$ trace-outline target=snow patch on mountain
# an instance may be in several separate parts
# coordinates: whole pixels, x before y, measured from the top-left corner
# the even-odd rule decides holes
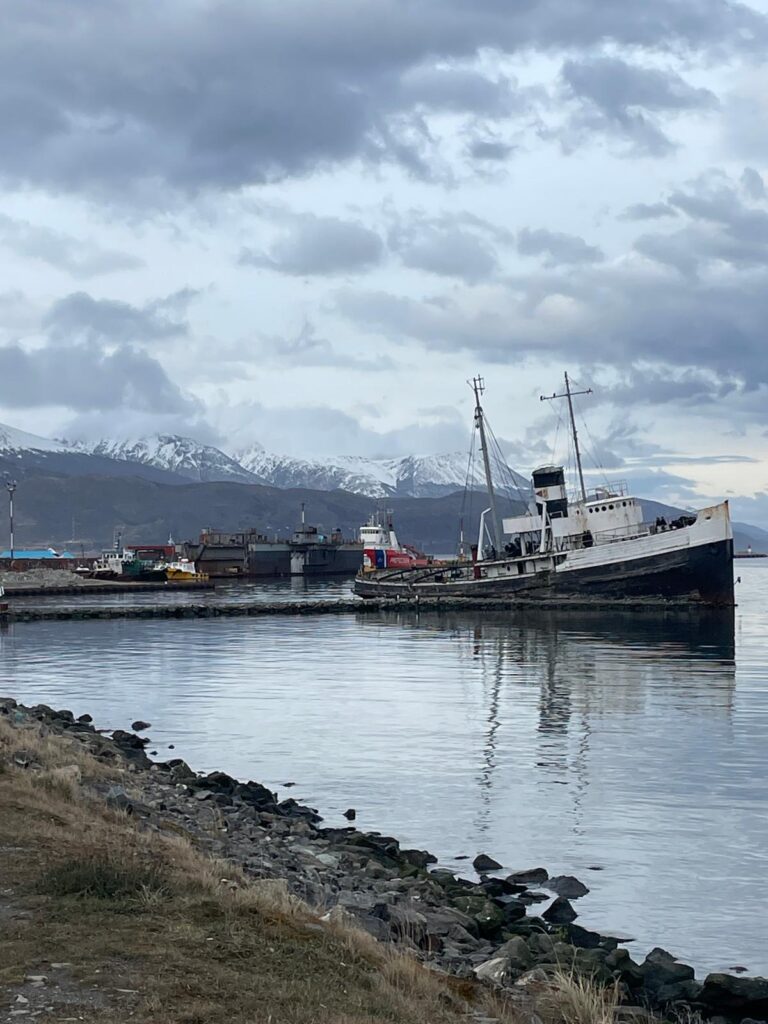
[[[44,438],[0,423],[0,451],[7,455],[16,452],[21,453],[25,451],[44,452],[66,452],[71,450],[66,443]]]
[[[213,446],[203,444],[191,438],[175,435],[158,434],[146,437],[124,440],[103,440],[96,442],[78,442],[75,450],[98,456],[164,469],[192,480],[208,482],[223,481],[250,483],[264,482],[232,458]]]
[[[424,456],[409,456],[391,459],[375,459],[352,456],[340,456],[327,459],[306,460],[267,452],[260,446],[237,453],[236,458],[241,465],[270,484],[282,488],[299,487],[323,490],[341,489],[374,498],[400,497],[437,497],[463,489],[467,481],[472,489],[483,489],[485,484],[481,463],[475,459],[468,479],[468,459],[466,453]],[[529,492],[529,482],[508,467],[500,467],[498,486]]]

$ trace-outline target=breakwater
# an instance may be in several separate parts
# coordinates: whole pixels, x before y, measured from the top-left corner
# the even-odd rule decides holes
[[[707,617],[720,618],[732,614],[732,610],[707,609],[681,601],[623,600],[607,600],[591,599],[560,601],[519,601],[484,598],[446,598],[436,599],[358,599],[315,601],[310,600],[273,602],[261,601],[247,602],[171,603],[124,606],[85,606],[75,604],[65,607],[14,607],[12,599],[5,607],[0,606],[0,623],[72,620],[159,619],[202,619],[238,617],[340,615],[352,613],[367,614],[408,610],[454,611],[486,609],[492,611],[521,611],[527,609],[554,610],[597,610],[632,612],[662,612],[689,613],[698,619]],[[44,593],[48,598],[62,592],[49,590]]]
[[[7,698],[0,701],[0,716],[19,736],[9,764],[13,771],[36,772],[31,734],[59,736],[80,746],[99,762],[127,768],[123,786],[94,786],[94,795],[110,806],[130,812],[141,829],[183,836],[210,853],[238,865],[252,879],[284,879],[294,893],[318,909],[324,920],[353,923],[380,941],[400,945],[444,972],[500,988],[516,998],[543,988],[554,972],[571,971],[601,986],[615,987],[628,1015],[642,1016],[638,1009],[676,1019],[693,1013],[735,1021],[768,1019],[768,980],[717,973],[696,980],[694,969],[659,947],[638,963],[617,939],[578,926],[578,900],[588,898],[589,888],[572,876],[551,877],[543,866],[511,871],[480,851],[472,862],[475,872],[470,879],[439,867],[438,858],[428,851],[403,849],[396,838],[353,827],[325,828],[318,810],[277,796],[259,782],[238,780],[222,772],[197,773],[180,758],[158,763],[146,755],[152,741],[136,734],[115,729],[109,737],[96,730],[88,714],[80,717],[42,705],[26,708]],[[138,721],[134,726],[142,732],[152,727]]]

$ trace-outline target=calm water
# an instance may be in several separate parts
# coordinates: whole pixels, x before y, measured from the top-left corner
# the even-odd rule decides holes
[[[740,965],[768,974],[768,926],[763,910],[763,887],[768,868],[768,564],[740,561],[736,623],[682,616],[528,613],[521,617],[467,613],[262,620],[79,622],[19,624],[0,634],[1,693],[93,714],[100,725],[126,728],[136,716],[152,722],[152,748],[165,758],[168,743],[197,769],[218,769],[260,781],[318,807],[332,824],[349,805],[358,809],[358,825],[396,834],[406,844],[430,848],[447,865],[471,871],[457,856],[488,852],[510,869],[539,865],[580,876],[593,891],[577,904],[582,925],[634,936],[637,955],[661,944],[703,971]],[[264,596],[297,596],[290,582],[256,590]],[[346,584],[337,582],[320,589],[331,599],[343,595]]]

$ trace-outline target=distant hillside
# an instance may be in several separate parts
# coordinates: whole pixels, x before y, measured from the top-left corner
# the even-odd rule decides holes
[[[356,537],[360,526],[377,506],[371,498],[342,491],[288,490],[265,486],[222,482],[169,484],[133,477],[58,477],[29,476],[16,493],[16,545],[84,546],[88,551],[111,545],[115,528],[121,530],[125,542],[160,543],[171,534],[176,540],[195,539],[205,526],[234,531],[254,527],[269,535],[288,536],[299,522],[301,502],[306,504],[307,521],[327,532],[339,527],[346,536]],[[464,494],[458,493],[439,498],[388,498],[386,506],[394,511],[397,530],[402,539],[432,552],[447,553],[456,550]],[[475,495],[474,514],[467,521],[468,536],[475,531],[483,496]],[[0,514],[0,537],[5,544],[5,528]],[[522,505],[508,504],[510,511],[522,511]]]

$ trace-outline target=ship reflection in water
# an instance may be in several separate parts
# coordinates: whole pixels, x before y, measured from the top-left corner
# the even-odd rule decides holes
[[[580,833],[581,803],[590,781],[590,739],[593,719],[609,715],[643,715],[649,696],[645,685],[638,686],[638,680],[654,687],[662,670],[666,700],[700,714],[729,715],[736,683],[735,656],[735,616],[732,609],[667,613],[580,611],[523,611],[511,616],[502,612],[401,614],[398,618],[399,627],[452,632],[460,641],[464,658],[471,647],[471,660],[478,666],[485,703],[482,755],[477,774],[480,798],[476,822],[479,835],[489,830],[492,823],[492,791],[494,786],[506,690],[511,683],[538,688],[536,760],[533,766],[545,784],[570,786],[572,804],[571,830]],[[690,707],[691,685],[702,671],[706,679],[706,691],[693,699],[695,707]],[[638,737],[637,754],[642,752],[642,739]]]
[[[321,809],[329,824],[345,824],[340,812],[353,805],[359,827],[397,835],[406,845],[432,849],[445,865],[467,872],[465,857],[486,851],[510,869],[544,865],[553,872],[580,875],[592,892],[577,904],[583,926],[634,935],[637,955],[659,944],[705,971],[743,963],[756,972],[768,972],[768,941],[755,907],[768,867],[768,784],[764,765],[768,734],[768,570],[750,564],[737,591],[736,630],[732,613],[617,614],[575,612],[354,614],[214,620],[57,622],[13,625],[0,639],[6,691],[23,700],[90,712],[100,724],[125,727],[137,716],[153,722],[152,743],[162,757],[167,745],[201,771],[217,768],[262,782]]]

